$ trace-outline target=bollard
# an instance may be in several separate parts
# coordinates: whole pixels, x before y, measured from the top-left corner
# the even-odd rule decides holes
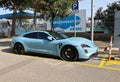
[[[108,58],[108,62],[111,58],[111,54],[112,46],[112,42],[113,36],[110,36],[110,40],[109,49]]]

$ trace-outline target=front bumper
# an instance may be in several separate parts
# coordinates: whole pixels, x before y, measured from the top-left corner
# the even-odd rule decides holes
[[[82,47],[82,51],[79,51],[79,58],[82,59],[80,58],[85,59],[89,59],[94,56],[98,54],[98,47],[91,47],[93,48],[89,48],[83,49]]]

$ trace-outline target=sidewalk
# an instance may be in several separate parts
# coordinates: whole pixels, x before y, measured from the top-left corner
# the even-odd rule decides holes
[[[96,45],[97,44],[99,47],[99,53],[106,54],[108,54],[109,50],[109,42],[99,41],[94,41]],[[113,55],[119,55],[119,48],[113,47],[112,48],[111,52],[112,54]]]

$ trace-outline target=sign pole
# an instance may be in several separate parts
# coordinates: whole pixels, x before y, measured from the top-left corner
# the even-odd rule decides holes
[[[76,2],[72,4],[72,8],[74,15],[74,37],[76,37],[76,13],[80,12],[79,11],[79,2],[77,0]]]
[[[74,37],[76,37],[76,14],[74,14],[74,22],[75,20],[74,27]]]
[[[74,37],[76,37],[76,13],[79,13],[79,8],[80,10],[79,5],[79,4],[81,0],[77,0],[72,4],[72,8],[74,15],[74,24],[75,22],[74,27]]]

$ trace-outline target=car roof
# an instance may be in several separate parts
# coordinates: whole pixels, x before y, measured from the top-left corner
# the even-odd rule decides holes
[[[36,30],[38,31],[34,30],[36,31],[30,31],[22,34],[21,36],[22,36],[29,33],[38,32],[42,32],[47,33],[52,32],[56,32],[56,31],[44,30]]]
[[[36,32],[43,32],[48,33],[47,31],[43,31],[39,30],[39,31],[34,30],[36,31],[31,31],[21,34],[21,36],[25,35],[26,34]]]

